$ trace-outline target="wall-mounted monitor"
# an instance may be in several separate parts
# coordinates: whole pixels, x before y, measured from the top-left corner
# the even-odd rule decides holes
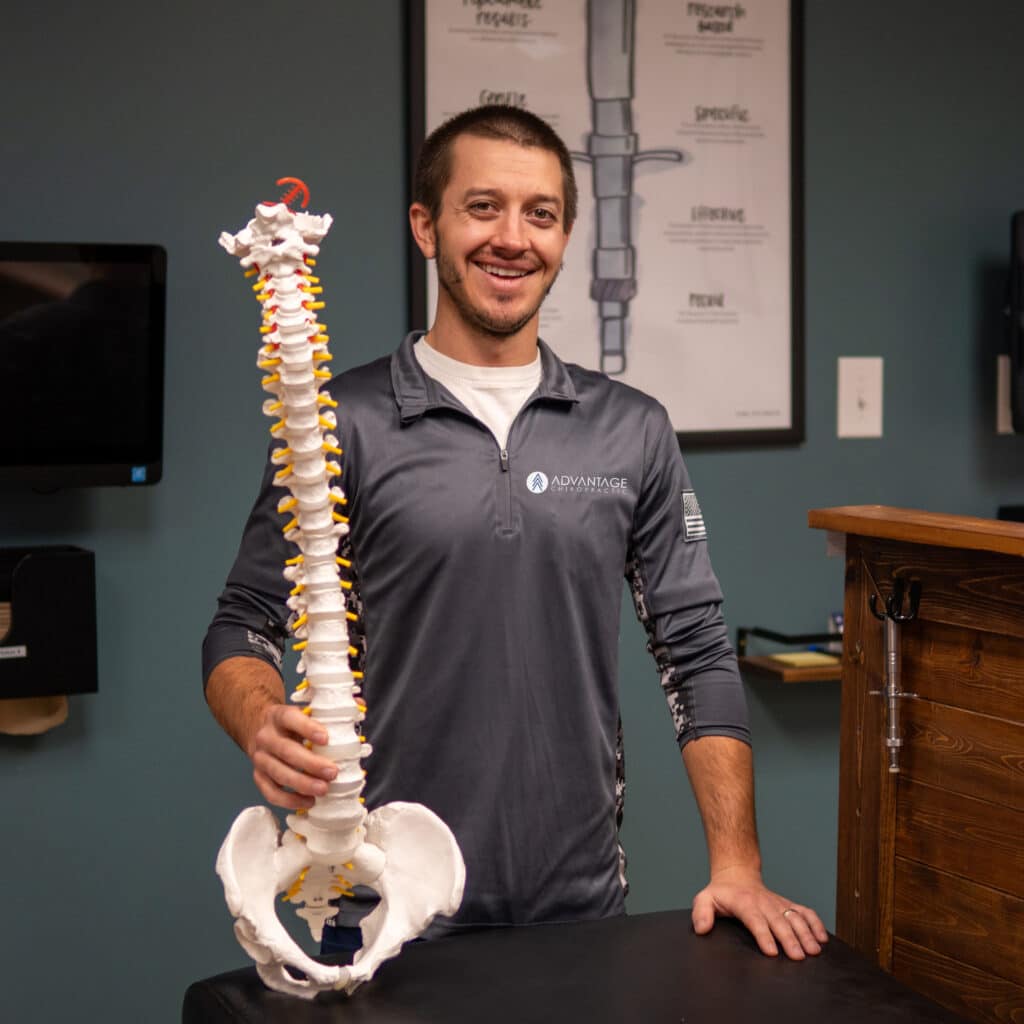
[[[166,269],[166,250],[155,245],[0,242],[0,374],[4,395],[4,421],[0,426],[0,483],[18,481],[45,488],[100,485],[143,485],[158,482],[162,473]]]

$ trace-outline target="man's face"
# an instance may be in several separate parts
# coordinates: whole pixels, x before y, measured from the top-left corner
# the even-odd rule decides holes
[[[515,335],[537,315],[541,304],[556,279],[569,236],[564,227],[564,202],[561,165],[554,153],[534,147],[526,148],[511,142],[462,135],[453,142],[451,178],[443,194],[441,212],[433,228],[441,302],[448,303],[466,325],[496,338]]]

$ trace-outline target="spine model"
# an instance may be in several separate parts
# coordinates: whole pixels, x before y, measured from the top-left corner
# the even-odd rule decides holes
[[[322,288],[310,272],[332,219],[290,210],[289,202],[301,196],[304,207],[309,191],[296,179],[280,179],[294,186],[281,202],[258,204],[255,218],[238,235],[221,234],[220,244],[241,262],[262,306],[261,346],[258,359],[264,390],[270,393],[262,409],[275,420],[269,431],[281,442],[270,458],[278,468],[273,481],[287,491],[278,503],[284,537],[295,544],[298,552],[286,561],[282,573],[292,585],[288,601],[302,680],[290,697],[326,729],[328,744],[312,748],[338,765],[337,777],[309,811],[290,814],[280,843],[276,821],[267,807],[248,808],[236,819],[216,861],[237,935],[267,986],[310,999],[324,989],[354,989],[440,913],[453,914],[460,904],[466,871],[457,844],[446,824],[419,804],[391,802],[368,814],[362,796],[366,773],[361,762],[372,751],[361,731],[367,708],[360,695],[359,674],[351,671],[348,622],[355,618],[345,604],[347,562],[338,557],[339,540],[349,531],[345,494],[335,482],[341,475],[336,403],[322,386],[332,375],[323,367],[331,358],[326,331],[317,318]],[[351,967],[328,967],[308,958],[276,918],[277,895],[294,904],[318,940],[325,921],[338,912],[330,900],[350,897],[357,883],[376,890],[382,899],[362,923],[364,944]],[[297,978],[287,967],[300,969],[307,978]]]

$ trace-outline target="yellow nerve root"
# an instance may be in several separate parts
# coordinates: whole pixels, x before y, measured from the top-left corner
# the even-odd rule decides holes
[[[291,900],[298,895],[301,890],[302,885],[308,873],[308,867],[301,872],[288,890],[282,897],[283,902]]]

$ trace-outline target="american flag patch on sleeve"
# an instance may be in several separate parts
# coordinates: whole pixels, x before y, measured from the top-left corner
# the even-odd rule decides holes
[[[693,542],[707,539],[707,531],[704,519],[696,496],[694,491],[688,490],[682,493],[683,530],[685,542]]]

